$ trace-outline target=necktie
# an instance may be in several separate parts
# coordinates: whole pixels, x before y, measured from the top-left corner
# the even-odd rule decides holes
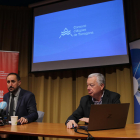
[[[8,115],[13,116],[14,104],[14,97],[15,97],[12,93],[12,96],[10,106],[10,114]]]

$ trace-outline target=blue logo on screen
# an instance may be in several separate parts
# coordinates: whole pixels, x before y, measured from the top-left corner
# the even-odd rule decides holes
[[[62,30],[60,37],[58,38],[61,38],[61,36],[69,35],[74,36],[71,34],[71,30],[68,30],[66,27],[63,32]]]

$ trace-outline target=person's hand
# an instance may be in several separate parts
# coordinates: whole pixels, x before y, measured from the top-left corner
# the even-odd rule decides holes
[[[28,121],[26,118],[22,117],[17,121],[20,122],[21,124],[25,124],[29,122]]]
[[[79,119],[79,121],[83,121],[84,122],[89,123],[89,118],[84,118],[86,117]]]
[[[74,127],[78,127],[77,123],[73,120],[69,120],[68,124],[67,122],[67,127],[68,129],[72,128],[72,125],[74,125]]]

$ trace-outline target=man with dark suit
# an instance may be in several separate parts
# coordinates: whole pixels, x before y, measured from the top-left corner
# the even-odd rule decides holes
[[[91,104],[96,104],[94,105],[101,104],[111,104],[120,103],[120,95],[117,93],[109,91],[104,89],[105,85],[105,79],[103,75],[99,73],[93,73],[88,76],[87,83],[87,88],[89,95],[83,96],[81,99],[79,107],[75,110],[71,116],[69,116],[65,124],[67,125],[67,128],[72,128],[74,124],[74,127],[77,127],[78,125],[77,123],[80,121],[82,121],[86,123],[90,122],[89,121],[90,108]]]
[[[22,124],[35,121],[38,117],[38,115],[36,107],[36,103],[34,94],[28,91],[24,90],[21,87],[20,89],[21,82],[20,77],[15,73],[9,73],[7,77],[7,87],[9,91],[9,92],[4,95],[3,100],[4,101],[8,102],[7,103],[6,115],[11,115],[10,112],[10,105],[12,98],[12,94],[14,97],[13,115],[12,113],[13,116],[18,116],[19,120],[18,121]]]
[[[7,103],[6,115],[8,115],[10,120],[10,116],[18,116],[18,121],[20,124],[24,124],[32,122],[36,120],[37,120],[38,116],[36,105],[35,97],[34,94],[21,88],[20,89],[21,81],[19,75],[15,73],[9,73],[7,76],[7,87],[9,91],[9,92],[4,95],[3,100],[4,101],[8,102]],[[15,139],[17,137],[18,140],[21,137],[17,136],[10,135],[10,139]]]

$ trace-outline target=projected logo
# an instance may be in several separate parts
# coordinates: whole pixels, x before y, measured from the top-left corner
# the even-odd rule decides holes
[[[67,35],[74,36],[71,34],[71,30],[68,30],[66,27],[63,32],[62,30],[60,37],[59,38],[61,38],[63,36]]]

